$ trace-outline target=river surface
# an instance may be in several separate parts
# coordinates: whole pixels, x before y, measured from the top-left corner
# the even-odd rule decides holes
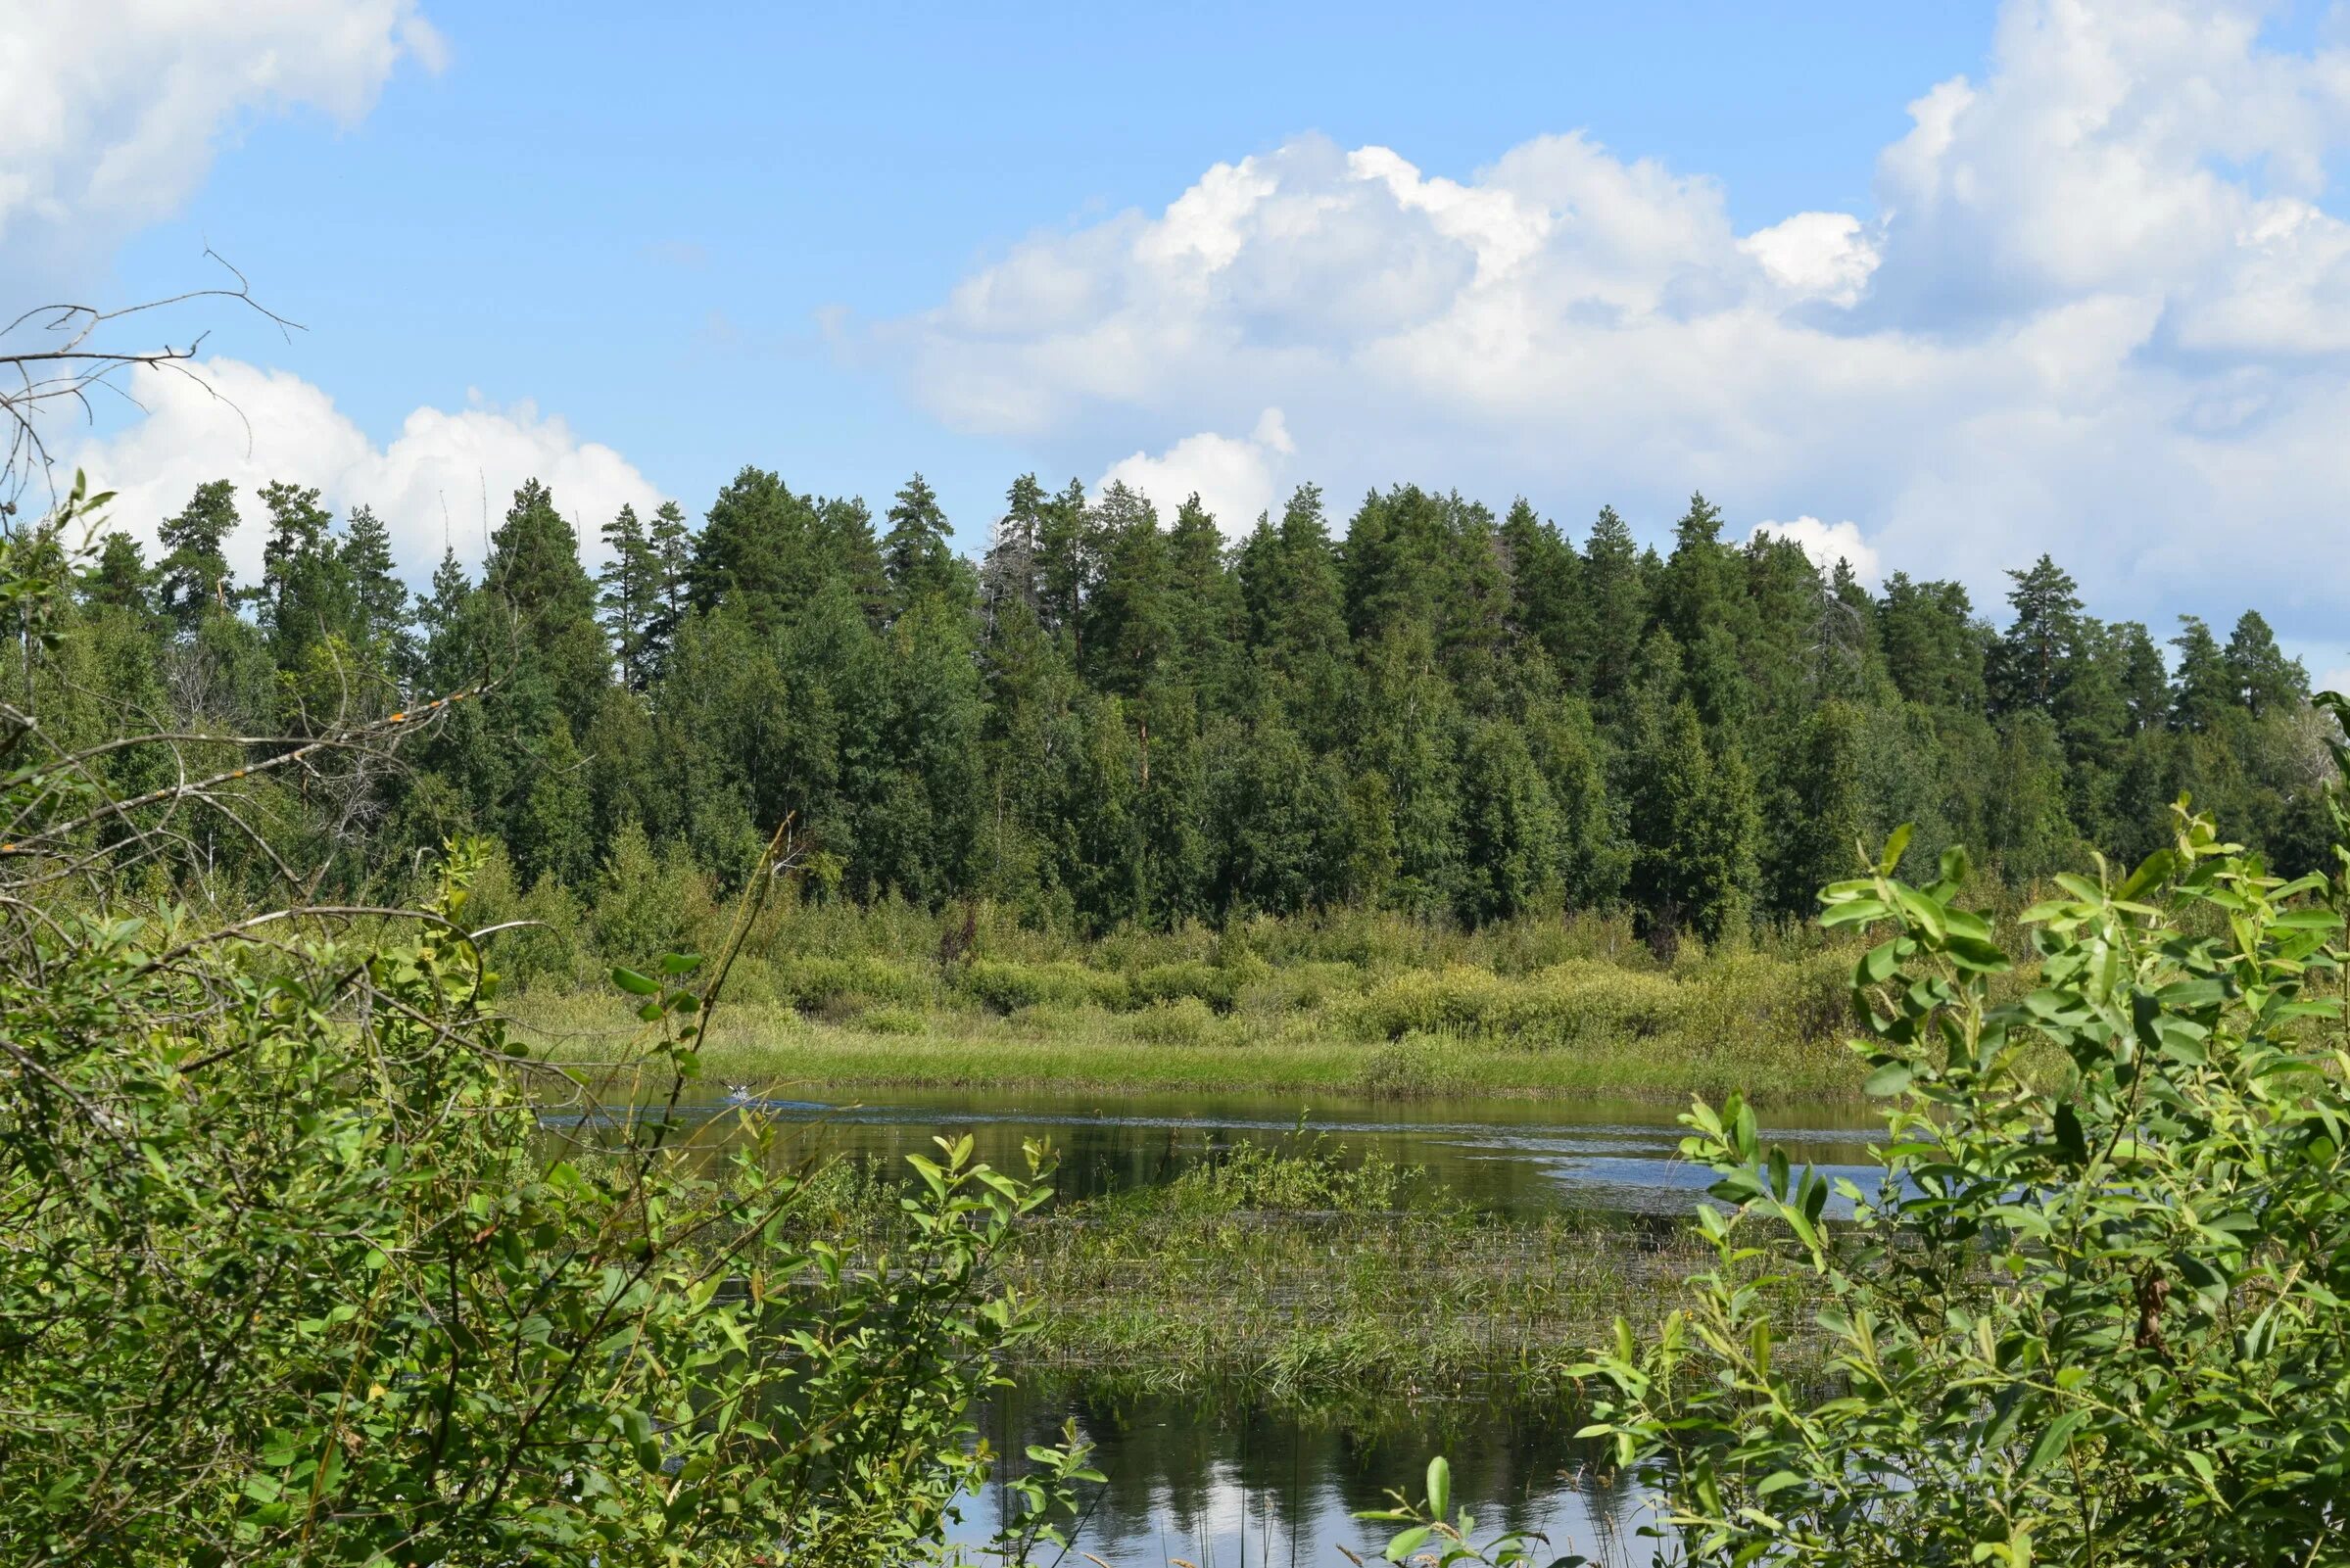
[[[1365,1101],[1244,1093],[1115,1095],[1054,1091],[872,1090],[826,1100],[769,1100],[713,1087],[680,1109],[681,1117],[697,1120],[744,1111],[775,1126],[794,1152],[898,1158],[935,1152],[934,1137],[971,1135],[980,1158],[1007,1170],[1020,1171],[1025,1140],[1050,1140],[1060,1158],[1055,1189],[1071,1197],[1088,1197],[1161,1182],[1244,1141],[1289,1146],[1298,1134],[1343,1146],[1346,1156],[1422,1165],[1463,1200],[1519,1214],[1563,1205],[1628,1213],[1685,1213],[1713,1177],[1678,1158],[1677,1106],[1631,1099]],[[1841,1102],[1779,1106],[1760,1117],[1766,1135],[1787,1147],[1791,1161],[1871,1186],[1864,1149],[1883,1127],[1865,1105]]]
[[[1084,1490],[1087,1507],[1064,1568],[1079,1568],[1085,1553],[1116,1568],[1344,1563],[1341,1545],[1374,1558],[1387,1527],[1354,1520],[1401,1488],[1417,1497],[1428,1457],[1447,1454],[1458,1499],[1486,1526],[1542,1531],[1550,1544],[1537,1561],[1578,1551],[1599,1563],[1649,1564],[1652,1544],[1636,1535],[1647,1514],[1625,1481],[1600,1479],[1591,1447],[1570,1441],[1580,1415],[1453,1401],[1415,1406],[1384,1422],[1262,1407],[1241,1391],[1223,1397],[1122,1397],[1065,1382],[1029,1380],[1002,1394],[982,1416],[983,1435],[1005,1461],[988,1492],[966,1499],[954,1539],[975,1547],[990,1540],[1027,1445],[1058,1442],[1063,1421],[1074,1418],[1109,1484]],[[716,1087],[678,1109],[681,1119],[703,1123],[741,1113],[769,1121],[797,1153],[885,1157],[933,1152],[934,1136],[972,1136],[981,1159],[1018,1170],[1024,1140],[1049,1139],[1059,1154],[1058,1191],[1077,1198],[1160,1182],[1239,1143],[1326,1138],[1348,1156],[1422,1165],[1468,1202],[1516,1214],[1562,1207],[1623,1214],[1626,1227],[1690,1211],[1712,1177],[1678,1158],[1677,1107],[1640,1099],[1367,1101],[1256,1094],[1114,1095],[1045,1091],[859,1091],[825,1100],[768,1100]],[[1874,1187],[1864,1148],[1883,1128],[1864,1104],[1777,1105],[1760,1119],[1793,1161]]]

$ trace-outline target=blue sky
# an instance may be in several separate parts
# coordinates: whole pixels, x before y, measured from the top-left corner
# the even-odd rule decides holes
[[[2334,631],[2350,568],[2311,568],[2344,479],[2335,415],[2350,411],[2350,247],[2332,165],[2350,124],[2331,13],[2075,0],[1942,6],[1303,7],[667,8],[264,0],[124,11],[111,77],[57,88],[59,132],[0,160],[0,282],[125,300],[201,280],[209,242],[308,331],[289,343],[241,318],[214,316],[219,378],[257,427],[246,439],[159,386],[86,444],[131,508],[160,512],[198,471],[287,473],[390,511],[421,560],[527,465],[545,467],[589,529],[618,500],[674,497],[694,512],[743,462],[876,502],[921,467],[973,546],[1014,473],[1133,480],[1169,509],[1194,487],[1236,515],[1310,478],[1341,499],[1395,479],[1455,486],[1501,505],[1518,491],[1575,528],[1611,499],[1654,539],[1699,484],[1745,529],[1768,521],[1887,569],[1953,575],[1995,594],[1999,569],[2049,547],[2113,614],[2231,616],[2257,599],[2317,667],[2350,662]],[[7,205],[12,172],[52,198]],[[183,71],[206,87],[126,87]],[[39,59],[79,45],[29,37]]]

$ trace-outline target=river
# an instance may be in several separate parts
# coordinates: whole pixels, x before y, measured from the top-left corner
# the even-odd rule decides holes
[[[968,1498],[953,1539],[976,1546],[992,1537],[1009,1479],[1028,1444],[1056,1442],[1063,1420],[1075,1418],[1109,1485],[1086,1489],[1087,1509],[1066,1561],[1073,1568],[1087,1554],[1116,1568],[1344,1562],[1337,1548],[1381,1545],[1384,1528],[1354,1519],[1398,1488],[1417,1493],[1428,1456],[1442,1450],[1454,1466],[1457,1498],[1485,1524],[1543,1532],[1552,1556],[1578,1552],[1602,1563],[1650,1563],[1641,1501],[1620,1478],[1602,1479],[1589,1447],[1572,1442],[1578,1414],[1452,1402],[1375,1424],[1338,1413],[1269,1409],[1237,1390],[1219,1397],[1116,1396],[1096,1387],[1030,1379],[1003,1393],[982,1416],[983,1433],[1007,1462],[986,1494]],[[1674,1108],[1641,1100],[1345,1101],[1252,1094],[1122,1096],[1047,1091],[864,1091],[828,1100],[770,1100],[714,1089],[679,1111],[688,1119],[744,1109],[778,1126],[795,1151],[891,1158],[930,1151],[934,1135],[972,1136],[982,1159],[1017,1170],[1025,1139],[1049,1139],[1059,1153],[1058,1191],[1079,1198],[1160,1181],[1239,1142],[1327,1137],[1350,1155],[1422,1165],[1468,1202],[1518,1214],[1560,1205],[1622,1214],[1627,1224],[1689,1211],[1711,1176],[1678,1159]],[[1866,1106],[1845,1101],[1777,1107],[1762,1120],[1793,1160],[1869,1185],[1864,1146],[1883,1129]]]

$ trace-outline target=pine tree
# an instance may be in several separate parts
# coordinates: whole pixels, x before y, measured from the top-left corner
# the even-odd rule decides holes
[[[460,689],[479,677],[479,650],[467,644],[463,617],[474,589],[453,547],[447,546],[432,576],[429,593],[416,601],[416,623],[421,635],[420,664],[427,689],[438,695]]]
[[[1511,917],[1529,910],[1557,905],[1561,895],[1560,866],[1563,834],[1557,804],[1516,725],[1490,721],[1477,724],[1463,753],[1461,786],[1463,872],[1459,899],[1460,914],[1472,924]]]
[[[199,485],[186,508],[162,524],[158,536],[166,553],[157,566],[162,609],[183,633],[191,631],[207,614],[225,610],[235,591],[224,553],[226,540],[239,524],[232,483],[222,479]]]
[[[675,501],[664,501],[657,507],[647,528],[647,546],[652,569],[649,611],[644,634],[643,661],[649,674],[664,670],[681,623],[689,607],[689,578],[695,543],[683,511]]]
[[[1931,707],[1980,713],[1987,704],[1985,682],[1985,636],[1974,620],[1970,599],[1961,585],[1945,582],[1915,582],[1898,570],[1889,578],[1876,607],[1876,620],[1888,672],[1904,699]]]
[[[1859,712],[1843,700],[1829,699],[1805,719],[1785,783],[1785,803],[1776,816],[1782,834],[1771,868],[1770,902],[1776,912],[1800,921],[1815,913],[1818,888],[1852,875],[1865,846],[1877,842],[1878,827],[1867,814],[1863,774],[1864,744]]]
[[[85,603],[127,611],[142,625],[156,613],[153,591],[155,576],[144,561],[140,545],[126,534],[115,530],[106,535],[97,560],[79,586]]]
[[[2256,718],[2294,711],[2307,702],[2308,685],[2305,667],[2282,654],[2266,620],[2255,611],[2248,610],[2238,619],[2222,656],[2235,700]]]
[[[2181,615],[2181,634],[2172,640],[2172,646],[2180,650],[2170,712],[2173,728],[2190,732],[2207,732],[2223,726],[2236,702],[2232,679],[2221,647],[2205,621],[2192,615]]]
[[[898,491],[887,514],[888,528],[882,542],[882,555],[892,605],[898,613],[929,596],[948,594],[953,585],[953,558],[948,544],[949,526],[932,488],[918,472]]]
[[[1119,507],[1122,515],[1106,521],[1108,562],[1086,616],[1085,669],[1096,686],[1133,699],[1160,687],[1175,650],[1175,631],[1170,593],[1171,565],[1166,539],[1147,500],[1133,498],[1140,505]],[[1133,494],[1114,485],[1103,500]]]
[[[346,518],[338,550],[340,575],[350,590],[353,639],[392,671],[405,671],[412,661],[414,651],[408,632],[408,591],[396,570],[387,528],[368,505],[355,506]]]
[[[1629,689],[1648,623],[1648,596],[1638,548],[1626,524],[1612,507],[1603,507],[1587,539],[1583,560],[1585,619],[1590,629],[1590,642],[1572,677],[1577,688],[1588,692],[1603,715],[1612,716]]]
[[[1583,595],[1582,561],[1553,523],[1540,517],[1522,496],[1513,502],[1500,529],[1509,577],[1512,619],[1520,632],[1542,647],[1572,689],[1585,689],[1589,673],[1582,661],[1590,641],[1589,619]]]
[[[481,586],[512,615],[514,687],[509,696],[532,729],[545,726],[540,716],[549,706],[561,712],[573,736],[587,732],[609,678],[609,655],[596,618],[597,591],[580,558],[577,536],[546,487],[533,478],[517,491],[504,522],[492,536]]]
[[[1040,622],[1047,631],[1068,641],[1074,651],[1080,639],[1082,611],[1096,583],[1101,565],[1099,544],[1092,534],[1083,487],[1075,479],[1039,506],[1035,520],[1033,558]]]
[[[2014,713],[2002,724],[1995,767],[1996,786],[1988,792],[1984,827],[1986,846],[2011,880],[2024,884],[2077,863],[2078,836],[2068,811],[2065,761],[2054,724],[2045,714],[2028,708]]]
[[[991,618],[1017,602],[1033,614],[1042,601],[1038,555],[1040,531],[1047,499],[1033,472],[1016,478],[1007,493],[1005,511],[994,523],[981,574],[982,606]]]
[[[882,546],[874,534],[871,513],[861,499],[830,498],[815,501],[820,576],[844,582],[875,629],[884,628],[896,612]],[[963,587],[961,568],[949,555],[946,572],[936,591],[960,597]]]
[[[649,632],[659,611],[657,600],[660,566],[647,531],[631,504],[624,503],[611,521],[600,529],[608,559],[599,575],[600,618],[613,649],[622,682],[630,690],[644,690],[651,674]]]
[[[1627,887],[1642,928],[1660,947],[1670,947],[1679,931],[1692,931],[1710,941],[1749,906],[1756,877],[1755,846],[1760,828],[1751,779],[1734,743],[1725,741],[1718,756],[1710,749],[1695,705],[1685,698],[1666,707],[1652,689],[1635,704],[1622,793],[1628,804],[1632,853]]]
[[[754,631],[769,636],[803,608],[829,574],[825,531],[814,499],[793,494],[774,472],[746,466],[719,493],[695,543],[687,577],[691,605],[707,613],[725,602],[739,605]]]
[[[1206,713],[1236,714],[1240,704],[1239,655],[1245,631],[1245,617],[1238,580],[1227,567],[1222,532],[1195,493],[1182,504],[1167,537],[1168,591],[1175,653],[1181,679],[1192,688]]]
[[[2073,579],[2043,554],[2032,568],[2007,572],[2014,585],[2008,596],[2015,618],[1994,648],[1987,673],[1992,709],[1998,715],[2030,709],[2051,714],[2062,680],[2064,663],[2079,640],[2081,603]]]
[[[1292,495],[1277,525],[1262,520],[1240,561],[1242,594],[1249,619],[1251,645],[1268,653],[1273,667],[1295,680],[1308,680],[1319,665],[1343,656],[1348,646],[1343,592],[1337,561],[1324,524],[1319,488],[1306,484]]]
[[[584,763],[567,724],[557,714],[532,761],[525,807],[516,815],[511,835],[518,868],[530,882],[546,877],[571,886],[584,886],[594,868],[593,811]]]

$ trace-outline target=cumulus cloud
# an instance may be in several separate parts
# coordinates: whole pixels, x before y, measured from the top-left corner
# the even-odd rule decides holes
[[[1822,572],[1832,572],[1840,561],[1845,562],[1861,582],[1874,587],[1882,578],[1881,561],[1875,548],[1866,541],[1857,525],[1848,520],[1829,524],[1814,516],[1803,515],[1788,521],[1767,520],[1757,524],[1750,531],[1750,541],[1768,535],[1797,544]]]
[[[1282,461],[1295,451],[1280,409],[1266,408],[1249,436],[1237,438],[1205,432],[1186,437],[1156,456],[1138,451],[1109,467],[1095,488],[1121,482],[1151,499],[1164,520],[1195,494],[1228,538],[1238,539],[1272,507]]]
[[[15,6],[0,38],[0,245],[12,258],[11,270],[66,266],[107,254],[116,240],[175,211],[208,171],[216,145],[253,115],[310,108],[344,125],[362,119],[403,58],[438,70],[446,54],[442,40],[412,0],[242,0],[226,6],[202,0],[76,0]]]
[[[263,532],[255,492],[273,479],[316,487],[339,516],[358,504],[371,505],[391,534],[396,560],[411,582],[422,583],[449,544],[468,562],[479,562],[486,534],[501,521],[515,488],[533,476],[547,484],[592,561],[599,556],[599,529],[625,502],[645,514],[664,499],[631,463],[609,446],[581,440],[560,416],[543,414],[528,402],[502,408],[477,401],[458,410],[417,407],[388,444],[378,447],[315,386],[291,373],[217,357],[176,370],[140,369],[128,389],[149,412],[118,434],[88,442],[69,459],[88,473],[94,486],[118,491],[109,522],[152,546],[160,523],[182,508],[198,484],[224,477],[237,484],[245,524],[231,540],[230,563],[247,582],[259,573]]]
[[[1272,471],[1229,433],[1277,405],[1294,448],[1280,466],[1342,495],[1404,478],[1540,498],[1553,512],[1612,499],[1656,526],[1696,485],[1744,516],[1846,517],[1889,565],[1959,576],[1987,597],[2004,587],[2000,570],[2051,549],[2108,605],[2141,615],[2198,606],[2222,567],[2309,635],[2350,599],[2350,562],[2328,538],[2350,476],[2350,227],[2329,209],[2329,166],[2350,138],[2350,50],[2290,51],[2265,40],[2257,9],[2179,0],[2010,0],[1982,79],[1952,78],[1915,95],[1909,132],[1882,151],[1872,212],[1802,212],[1742,233],[1713,179],[1616,152],[1581,132],[1537,137],[1459,180],[1419,169],[1401,148],[1342,148],[1314,136],[1211,168],[1165,206],[1035,236],[968,277],[933,309],[862,329],[904,371],[909,392],[950,424],[1072,458],[1136,452],[1112,470],[1182,483],[1145,463]]]
[[[1738,249],[1755,260],[1769,277],[1798,297],[1821,299],[1846,308],[1856,303],[1882,258],[1857,217],[1847,214],[1807,211],[1741,239]]]

